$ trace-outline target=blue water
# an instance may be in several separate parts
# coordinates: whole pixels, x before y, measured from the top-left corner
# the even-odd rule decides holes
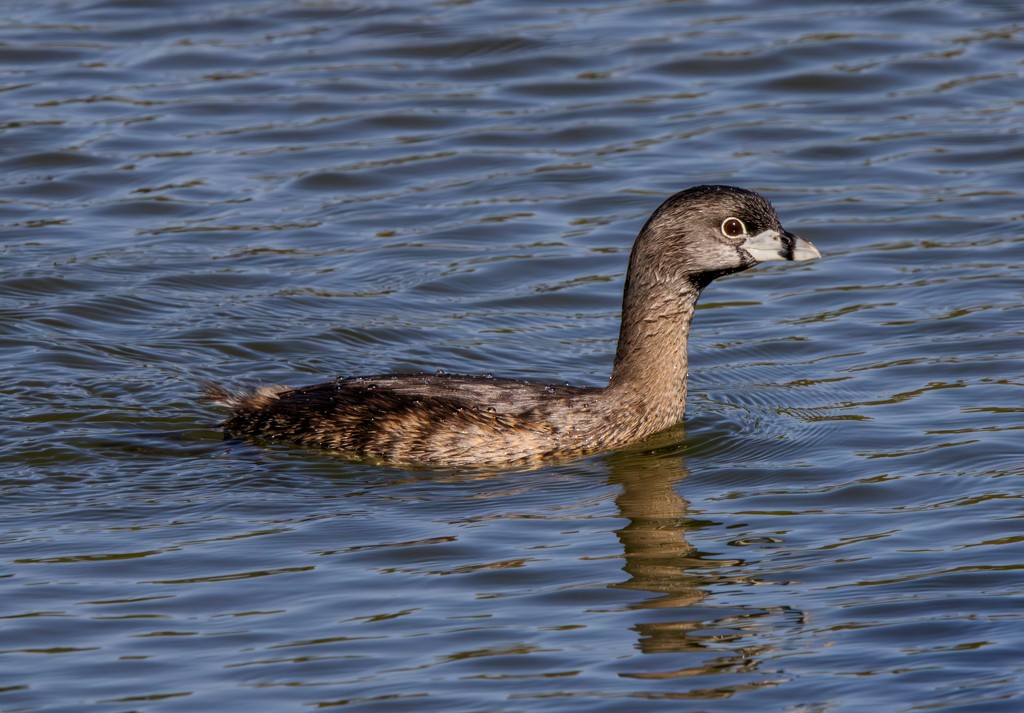
[[[1019,711],[1024,703],[1022,501],[1024,402],[1024,103],[1024,14],[1015,2],[305,2],[11,0],[0,7],[0,360],[5,404],[0,435],[0,711],[545,711]],[[196,401],[198,379],[303,384],[339,374],[443,370],[602,385],[610,372],[627,251],[647,216],[670,193],[696,183],[738,184],[767,194],[787,226],[821,248],[822,262],[768,265],[717,281],[702,297],[690,343],[691,379],[685,439],[654,452],[628,451],[530,471],[413,472],[361,465],[295,447],[221,441],[216,410]]]

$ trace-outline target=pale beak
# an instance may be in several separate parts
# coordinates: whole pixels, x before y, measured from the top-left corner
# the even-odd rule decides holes
[[[820,252],[808,241],[784,230],[780,231],[769,229],[749,237],[738,246],[757,262],[780,260],[801,261],[821,258]]]

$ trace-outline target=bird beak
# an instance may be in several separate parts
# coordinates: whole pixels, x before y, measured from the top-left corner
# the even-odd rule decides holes
[[[821,254],[810,242],[785,230],[779,231],[769,229],[749,237],[738,246],[757,262],[780,260],[801,261],[821,258]]]

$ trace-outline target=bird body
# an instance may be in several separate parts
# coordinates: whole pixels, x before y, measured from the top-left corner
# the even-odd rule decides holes
[[[618,449],[681,422],[685,413],[688,335],[698,296],[713,279],[770,260],[803,260],[821,257],[812,244],[784,230],[770,204],[757,193],[727,186],[700,186],[672,195],[651,216],[634,243],[627,272],[619,340],[609,385],[603,388],[554,385],[485,376],[451,375],[385,375],[341,378],[307,387],[261,386],[232,390],[216,384],[206,384],[206,397],[233,409],[223,425],[227,434],[285,441],[339,453],[352,458],[405,466],[526,465]]]

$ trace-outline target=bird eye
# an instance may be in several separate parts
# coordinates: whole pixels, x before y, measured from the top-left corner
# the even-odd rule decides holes
[[[723,235],[727,237],[734,238],[747,233],[746,227],[740,219],[733,217],[729,217],[723,221],[720,228]]]

